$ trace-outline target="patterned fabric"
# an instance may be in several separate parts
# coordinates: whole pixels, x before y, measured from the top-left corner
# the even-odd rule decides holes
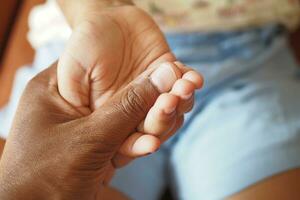
[[[212,31],[218,31],[235,30],[251,26],[259,26],[271,23],[279,23],[285,26],[291,30],[296,28],[300,20],[300,0],[135,0],[135,3],[150,13],[161,26],[162,29],[168,32],[178,31],[182,32],[195,31],[203,31],[207,32]]]

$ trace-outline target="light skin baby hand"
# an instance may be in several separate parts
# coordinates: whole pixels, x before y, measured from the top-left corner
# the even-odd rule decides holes
[[[59,91],[63,98],[68,102],[83,116],[88,115],[99,108],[132,81],[141,75],[149,76],[154,70],[160,67],[162,70],[159,74],[164,74],[166,78],[162,81],[161,86],[157,88],[163,94],[158,99],[144,120],[136,129],[136,133],[129,137],[120,149],[120,153],[116,155],[111,167],[114,169],[125,164],[133,158],[151,153],[155,151],[159,148],[160,144],[173,135],[183,122],[183,114],[191,109],[193,105],[193,94],[195,89],[202,85],[202,79],[200,75],[195,72],[190,70],[180,63],[176,63],[176,59],[171,52],[167,43],[162,33],[153,20],[143,11],[133,6],[118,6],[105,9],[97,9],[97,0],[94,5],[89,6],[83,18],[77,18],[76,22],[73,26],[73,33],[68,43],[64,52],[59,61],[57,73]],[[154,72],[151,77],[156,80]]]

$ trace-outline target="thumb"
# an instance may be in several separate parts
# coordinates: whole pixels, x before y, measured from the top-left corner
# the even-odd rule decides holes
[[[163,63],[151,73],[147,75],[147,72],[142,75],[132,82],[96,111],[91,116],[90,114],[91,121],[94,121],[93,125],[95,129],[99,131],[98,134],[106,144],[120,146],[129,135],[136,132],[136,128],[145,117],[150,109],[153,105],[160,94],[170,91],[173,85],[180,76],[181,78],[181,73],[174,63]]]

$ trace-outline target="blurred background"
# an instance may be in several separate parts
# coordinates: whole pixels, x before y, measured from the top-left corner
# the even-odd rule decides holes
[[[0,0],[0,109],[4,107],[7,103],[9,99],[12,88],[13,82],[17,69],[23,65],[31,63],[33,59],[34,55],[34,51],[27,40],[26,36],[28,31],[28,18],[30,10],[36,5],[40,4],[44,2],[43,0]],[[2,146],[4,142],[0,142],[0,146]],[[0,124],[5,122],[0,122]]]
[[[0,107],[3,107],[7,102],[9,98],[10,94],[15,73],[18,68],[33,61],[34,51],[30,45],[27,40],[28,24],[28,16],[31,9],[36,5],[40,4],[44,2],[43,0],[0,0],[0,57],[1,58],[0,65]]]

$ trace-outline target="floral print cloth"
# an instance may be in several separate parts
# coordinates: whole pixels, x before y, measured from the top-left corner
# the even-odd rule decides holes
[[[150,13],[160,25],[163,30],[170,31],[186,31],[203,31],[207,32],[212,31],[222,31],[245,28],[251,26],[260,26],[269,23],[279,23],[284,25],[291,30],[298,26],[300,19],[300,0],[135,0],[135,3]]]

